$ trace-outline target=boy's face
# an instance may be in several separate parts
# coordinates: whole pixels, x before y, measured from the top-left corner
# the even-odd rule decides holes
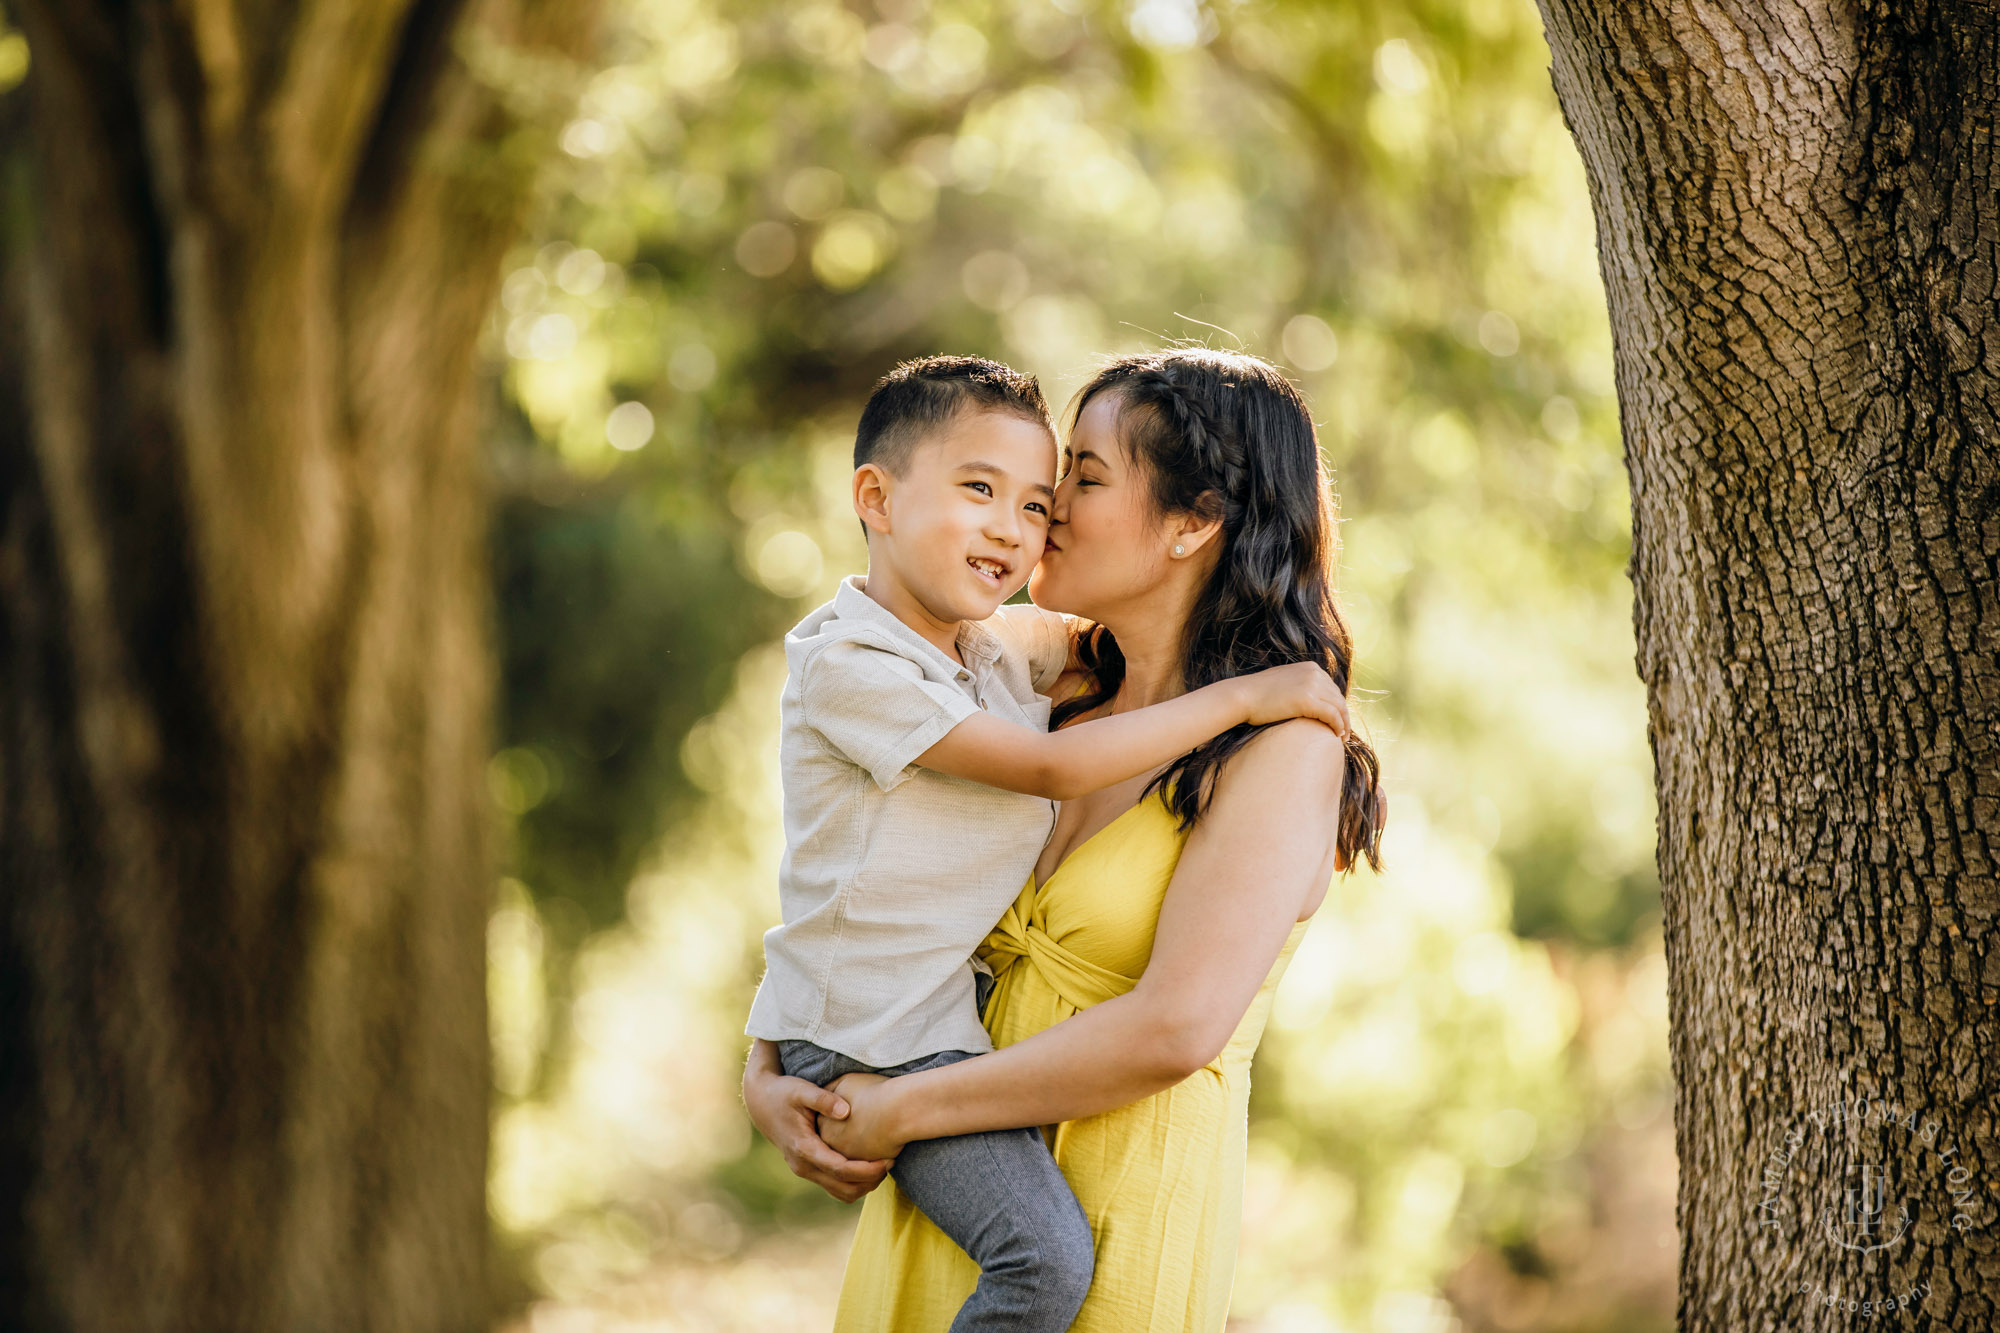
[[[1015,415],[988,411],[966,411],[936,436],[917,444],[902,477],[884,476],[887,530],[873,526],[871,561],[886,560],[897,578],[939,621],[984,620],[1024,585],[1043,552],[1053,500],[1056,462],[1054,441],[1043,426]]]

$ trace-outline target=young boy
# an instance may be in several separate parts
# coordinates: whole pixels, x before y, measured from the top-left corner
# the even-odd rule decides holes
[[[1048,733],[1049,690],[1071,656],[1065,618],[1030,606],[1001,607],[1026,581],[1042,552],[1054,501],[1056,446],[1048,410],[1034,379],[982,358],[932,357],[901,364],[879,383],[861,415],[855,446],[854,503],[869,542],[866,579],[852,577],[786,636],[789,677],[782,696],[781,759],[787,848],[780,872],[782,923],[765,935],[767,970],[749,1013],[748,1034],[777,1043],[783,1072],[822,1085],[852,1071],[899,1075],[970,1058],[993,1047],[980,1019],[972,954],[1020,891],[1054,823],[1054,802],[1150,771],[1232,726],[1310,714],[1333,720],[1339,703],[1325,671],[1306,663],[1221,682],[1158,705]],[[1015,1129],[906,1144],[891,1171],[900,1189],[980,1265],[979,1283],[951,1326],[954,1331],[1067,1329],[1092,1280],[1093,1236],[1037,1130]]]

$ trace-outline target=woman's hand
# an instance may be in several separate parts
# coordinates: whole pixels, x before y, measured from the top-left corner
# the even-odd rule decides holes
[[[851,1159],[830,1148],[815,1131],[815,1122],[838,1126],[849,1113],[848,1099],[830,1089],[823,1089],[807,1081],[782,1075],[775,1062],[775,1050],[760,1042],[746,1066],[743,1083],[744,1102],[755,1125],[780,1151],[790,1171],[845,1203],[855,1202],[881,1183],[892,1163],[888,1160]]]
[[[1347,702],[1322,664],[1305,662],[1269,668],[1239,677],[1247,695],[1248,723],[1261,726],[1300,716],[1317,720],[1344,737],[1348,730]]]
[[[882,1086],[892,1081],[880,1074],[850,1073],[834,1080],[825,1090],[847,1101],[850,1110],[844,1118],[821,1116],[817,1123],[818,1134],[829,1147],[847,1156],[868,1159],[894,1158],[906,1141],[897,1135],[889,1115],[890,1095]]]

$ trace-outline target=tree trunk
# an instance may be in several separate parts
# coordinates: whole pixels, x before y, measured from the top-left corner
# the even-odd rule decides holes
[[[576,5],[531,1],[361,0],[286,6],[35,1],[17,6],[34,60],[8,151],[7,330],[0,393],[0,878],[0,1183],[0,1325],[10,1329],[471,1330],[490,1319],[485,1186],[490,1079],[483,974],[490,887],[483,776],[491,699],[484,506],[472,391],[476,342],[541,137],[517,131],[464,61],[576,46],[590,28]]]
[[[1635,627],[1656,768],[1679,1157],[1680,1325],[1683,1330],[1845,1329],[1885,1308],[1898,1327],[1966,1332],[2000,1327],[2000,1252],[1992,1222],[1999,1153],[1995,1006],[2000,987],[2000,484],[1999,178],[1993,122],[2000,107],[2000,15],[1990,6],[1885,0],[1855,3],[1542,0],[1557,93],[1588,173],[1611,317],[1634,521]]]

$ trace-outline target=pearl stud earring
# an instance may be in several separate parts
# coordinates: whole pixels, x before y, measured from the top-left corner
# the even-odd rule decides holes
[[[1172,549],[1173,556],[1184,556],[1186,553],[1185,546],[1177,542]]]

